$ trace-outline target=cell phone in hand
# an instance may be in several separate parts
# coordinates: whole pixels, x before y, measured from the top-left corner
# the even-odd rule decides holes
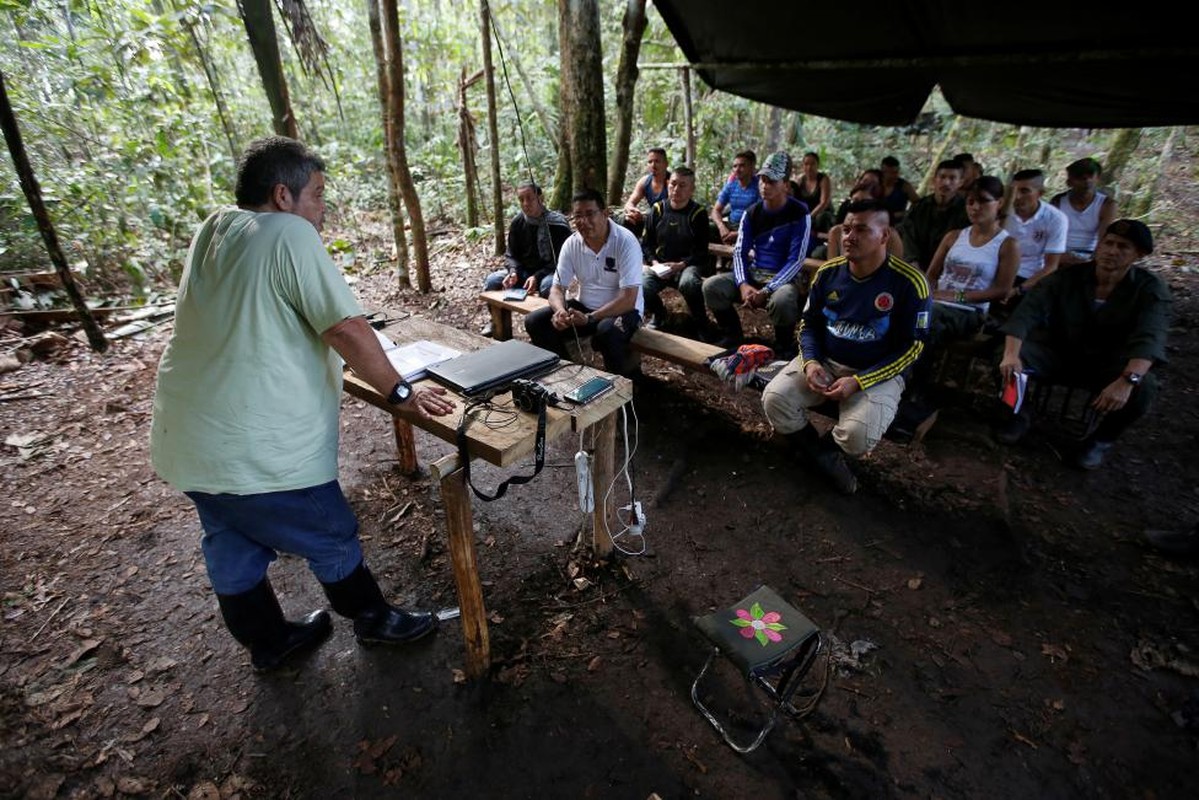
[[[503,297],[504,300],[513,301],[522,301],[526,299],[528,294],[527,290],[522,287],[514,287],[507,289]]]

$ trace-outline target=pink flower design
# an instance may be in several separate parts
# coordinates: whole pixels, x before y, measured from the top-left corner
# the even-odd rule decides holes
[[[750,609],[735,609],[736,619],[730,620],[731,624],[740,628],[740,635],[748,639],[756,639],[762,646],[766,646],[770,643],[783,641],[783,637],[779,632],[787,629],[786,625],[780,624],[781,614],[775,611],[765,612],[759,603],[755,602]]]

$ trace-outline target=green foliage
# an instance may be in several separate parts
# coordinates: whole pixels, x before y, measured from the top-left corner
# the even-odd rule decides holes
[[[236,152],[252,138],[271,132],[270,116],[235,0],[93,0],[58,3],[0,0],[0,36],[16,45],[0,48],[0,61],[26,144],[69,261],[84,264],[97,280],[139,285],[177,278],[193,227],[218,206],[231,201]],[[281,53],[301,133],[330,163],[329,200],[341,225],[354,231],[330,248],[351,269],[362,238],[353,226],[361,215],[386,216],[388,197],[376,72],[363,0],[309,3],[315,24],[329,45],[334,82],[304,73],[289,41],[281,38]],[[1043,165],[1052,191],[1064,186],[1063,165],[1085,154],[1105,160],[1116,136],[1110,131],[1047,131],[957,119],[940,95],[934,95],[919,126],[908,129],[865,126],[783,112],[778,138],[796,159],[807,149],[818,152],[840,198],[861,170],[894,153],[908,178],[918,185],[937,158],[968,150],[1001,178],[1022,166]],[[407,99],[406,134],[410,163],[426,215],[457,223],[465,218],[463,164],[457,140],[459,79],[481,68],[478,4],[426,0],[401,3]],[[467,90],[467,107],[475,122],[485,221],[490,217],[489,147],[498,147],[503,171],[505,218],[517,209],[511,187],[530,176],[550,187],[557,155],[515,66],[518,60],[538,101],[556,118],[559,68],[556,0],[496,0],[491,9],[505,36],[504,48],[495,47],[499,141],[488,142],[483,82]],[[699,200],[710,203],[729,172],[734,152],[751,147],[764,157],[771,113],[763,105],[710,90],[694,75],[692,81]],[[642,70],[637,88],[627,187],[644,171],[644,151],[653,145],[667,148],[671,163],[682,163],[687,144],[679,70]],[[0,270],[42,270],[50,267],[13,172],[0,170]],[[1166,130],[1146,130],[1112,185],[1126,208],[1148,208]],[[614,116],[613,82],[619,56],[622,4],[601,3],[608,120]],[[651,3],[640,61],[679,63],[683,57]],[[490,234],[486,223],[468,236]]]

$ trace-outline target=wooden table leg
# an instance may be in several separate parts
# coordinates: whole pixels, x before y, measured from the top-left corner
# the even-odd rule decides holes
[[[512,338],[512,314],[511,310],[505,308],[494,306],[489,306],[493,329],[492,338],[498,341],[505,341]]]
[[[616,428],[616,420],[619,409],[591,426],[594,446],[591,471],[594,501],[593,520],[593,551],[598,558],[605,558],[611,554],[613,547],[610,531],[616,530],[619,522],[614,513],[616,492],[614,492],[604,501],[614,476],[614,467]]]
[[[403,475],[415,475],[419,469],[416,452],[414,433],[411,424],[398,417],[392,416],[397,450],[398,467]]]
[[[465,482],[463,469],[457,469],[440,478],[441,497],[445,507],[450,555],[459,597],[460,616],[466,647],[465,673],[470,679],[486,677],[490,667],[489,633],[476,557],[470,491]]]

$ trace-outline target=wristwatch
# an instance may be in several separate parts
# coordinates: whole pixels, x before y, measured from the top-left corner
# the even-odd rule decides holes
[[[1142,380],[1143,376],[1141,373],[1129,372],[1123,375],[1124,379],[1133,386],[1139,386]]]
[[[412,396],[413,390],[412,386],[406,381],[401,379],[395,386],[387,398],[388,403],[394,405],[399,405],[404,403]]]

